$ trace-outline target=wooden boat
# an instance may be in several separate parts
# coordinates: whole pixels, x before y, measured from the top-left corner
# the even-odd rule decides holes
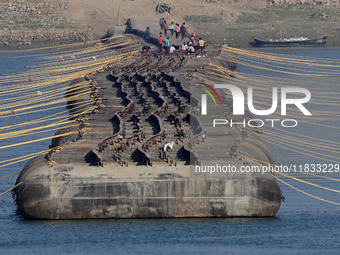
[[[256,38],[258,37],[254,37],[255,43],[250,43],[255,47],[287,47],[306,46],[325,46],[326,44],[327,36],[326,36],[319,38],[315,39],[311,39],[303,38],[305,39],[287,40],[277,40],[271,39],[271,40]]]

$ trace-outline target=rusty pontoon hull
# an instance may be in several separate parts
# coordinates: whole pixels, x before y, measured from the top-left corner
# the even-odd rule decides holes
[[[274,180],[260,174],[256,175],[236,174],[225,176],[204,178],[198,177],[190,177],[190,171],[188,167],[181,167],[176,169],[162,166],[158,169],[151,169],[147,167],[142,167],[131,173],[127,177],[126,169],[122,168],[111,169],[106,167],[95,170],[96,174],[89,168],[55,166],[51,168],[44,168],[32,174],[21,187],[18,201],[18,206],[24,217],[32,219],[77,219],[132,218],[190,217],[255,217],[275,216],[280,206],[281,192]]]

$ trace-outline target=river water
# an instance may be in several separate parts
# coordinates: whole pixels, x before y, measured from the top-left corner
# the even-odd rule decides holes
[[[161,254],[214,254],[218,253],[237,254],[340,254],[340,206],[312,198],[278,182],[286,199],[283,203],[276,217],[272,218],[190,219],[109,220],[30,221],[24,219],[16,213],[16,208],[9,193],[0,197],[0,229],[2,233],[0,240],[0,254],[35,254],[39,253],[50,254]],[[25,69],[37,63],[41,53],[18,53],[0,52],[0,75],[15,73],[17,77],[24,76]],[[328,162],[297,153],[273,144],[268,144],[280,164],[322,163]],[[302,123],[293,132],[340,143],[339,130]],[[336,59],[340,54],[340,49],[271,49],[266,52],[312,57]],[[0,150],[0,161],[17,157],[48,149],[49,139],[35,143]],[[52,115],[64,110],[60,102],[60,108],[29,114],[0,118],[0,128]],[[329,191],[283,177],[281,178],[299,189],[319,197],[340,203],[339,193]],[[42,137],[53,136],[54,130],[27,138],[22,137],[0,140],[0,147]],[[340,186],[337,181],[309,176],[304,177],[304,179],[316,184],[338,190]],[[21,170],[27,162],[23,161],[16,164],[0,168],[0,178],[4,177]],[[0,181],[0,193],[14,186],[17,175]],[[239,65],[237,71],[245,73],[264,74],[263,70],[253,69],[247,66]],[[328,116],[327,126],[340,127],[339,119]],[[318,110],[332,110],[339,113],[339,107],[317,106]],[[307,89],[319,89],[320,85],[315,84]],[[329,173],[334,178],[340,178],[338,173]],[[328,87],[339,93],[339,87]],[[2,101],[12,95],[0,97]],[[281,74],[274,73],[278,77],[285,77]],[[311,122],[326,123],[311,119]]]

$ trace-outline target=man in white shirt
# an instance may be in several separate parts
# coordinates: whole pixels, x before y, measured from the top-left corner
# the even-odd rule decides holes
[[[188,46],[186,42],[184,42],[182,46],[182,50],[187,50],[188,48]]]

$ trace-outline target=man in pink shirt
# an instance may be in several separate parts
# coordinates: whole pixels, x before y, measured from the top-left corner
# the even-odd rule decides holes
[[[176,37],[177,39],[180,32],[180,26],[177,22],[176,25],[175,29]]]

